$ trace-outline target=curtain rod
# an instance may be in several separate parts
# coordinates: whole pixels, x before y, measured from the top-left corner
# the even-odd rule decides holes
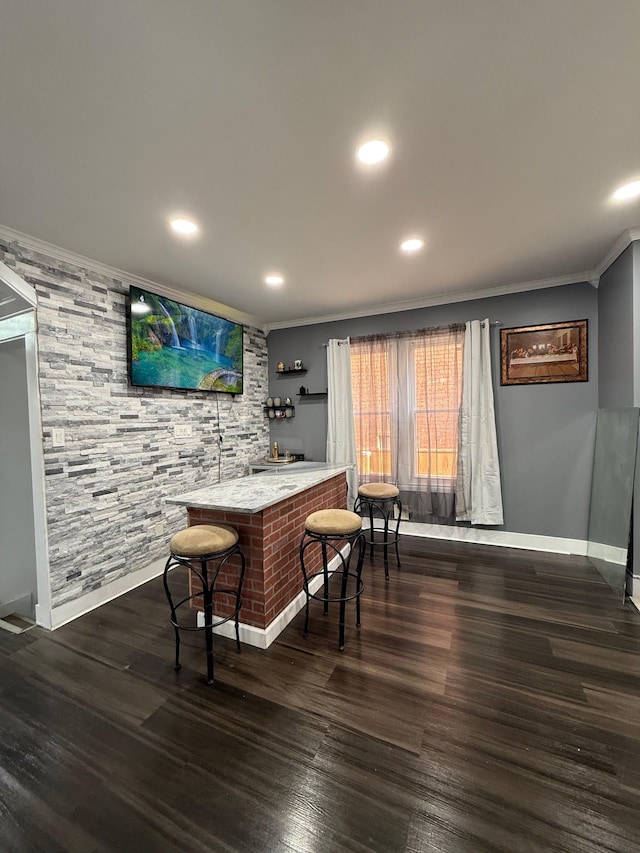
[[[388,333],[376,333],[369,335],[355,336],[349,340],[355,341],[363,341],[368,339],[372,339],[380,337],[397,337],[410,336],[422,332],[428,332],[451,328],[450,326],[441,326],[437,327],[433,327],[417,330],[403,331]],[[502,325],[501,321],[490,321],[489,325],[493,327],[497,327]],[[338,346],[348,343],[349,339],[338,340]],[[450,324],[454,327],[459,326],[464,326],[464,324]],[[328,342],[323,342],[322,347],[328,347]],[[484,321],[481,321],[481,326],[484,326]]]

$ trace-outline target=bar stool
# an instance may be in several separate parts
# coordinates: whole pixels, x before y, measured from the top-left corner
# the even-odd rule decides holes
[[[343,652],[345,643],[345,606],[347,601],[356,599],[356,627],[360,628],[360,598],[364,587],[361,577],[365,546],[361,518],[355,513],[342,509],[324,509],[310,514],[305,521],[305,527],[300,546],[300,557],[306,603],[304,637],[308,636],[309,611],[309,599],[322,601],[324,605],[324,615],[328,613],[328,603],[335,602],[340,603],[339,628],[339,650]],[[341,574],[341,587],[339,596],[331,596],[329,588],[329,551],[340,560],[340,567],[334,571]],[[316,571],[309,571],[305,565],[306,550],[315,543],[321,543],[321,568]],[[312,593],[309,587],[313,580],[322,576],[325,582],[318,592]],[[356,572],[350,571],[351,556],[357,543],[359,550]],[[345,544],[349,547],[346,555],[342,553]]]
[[[370,526],[366,540],[370,548],[370,559],[373,560],[374,546],[383,545],[385,579],[389,580],[388,555],[388,546],[394,544],[398,567],[401,567],[398,548],[399,538],[399,529],[402,510],[402,505],[399,499],[399,489],[394,485],[382,482],[375,482],[360,485],[354,509],[358,513],[368,513]],[[390,522],[397,507],[397,520],[394,529]],[[382,521],[382,525],[374,526],[374,521]],[[376,539],[376,533],[382,533],[382,539]]]
[[[174,627],[176,647],[175,669],[180,669],[180,630],[194,631],[205,630],[207,669],[207,684],[213,684],[214,657],[213,646],[213,629],[233,619],[235,623],[236,645],[240,653],[239,626],[239,614],[242,604],[242,588],[245,571],[245,558],[238,544],[238,532],[233,528],[223,524],[204,524],[189,527],[176,533],[170,541],[170,555],[165,567],[163,577],[164,586],[171,612],[171,622]],[[189,595],[174,604],[168,580],[169,570],[178,566],[188,567],[190,574]],[[177,614],[179,608],[190,603],[201,596],[204,610],[204,625],[190,626],[178,622]],[[240,567],[227,565],[234,554],[239,557]],[[214,604],[217,597],[221,597],[220,612],[214,615]],[[199,586],[194,593],[192,584],[197,580]],[[219,578],[222,585],[216,586]]]

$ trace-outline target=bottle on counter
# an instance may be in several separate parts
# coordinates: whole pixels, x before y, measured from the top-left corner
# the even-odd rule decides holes
[[[273,457],[271,458],[277,459],[279,454],[278,442],[274,440],[273,447]]]

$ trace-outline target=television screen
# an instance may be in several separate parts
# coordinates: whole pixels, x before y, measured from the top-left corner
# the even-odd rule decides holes
[[[228,320],[131,285],[129,307],[128,350],[131,385],[139,386],[199,391],[225,392],[239,395],[243,390],[243,326]]]

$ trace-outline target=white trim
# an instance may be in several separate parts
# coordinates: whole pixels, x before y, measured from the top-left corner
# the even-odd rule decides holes
[[[623,232],[603,258],[600,261],[591,271],[589,280],[596,287],[598,287],[600,278],[604,273],[633,241],[640,239],[640,227],[636,227]]]
[[[0,238],[19,243],[24,248],[43,253],[63,262],[73,264],[112,278],[123,279],[126,283],[130,283],[152,291],[175,301],[181,302],[236,322],[265,330],[263,324],[259,318],[218,302],[207,297],[180,291],[172,287],[160,284],[132,273],[116,268],[15,230],[0,224]],[[0,275],[4,266],[15,275],[5,264],[0,265]]]
[[[35,289],[30,285],[13,270],[4,263],[0,261],[0,279],[11,289],[15,292],[28,303],[29,307],[36,307],[37,303],[37,298]],[[2,234],[2,226],[0,226],[0,237]]]
[[[405,535],[495,546],[563,554],[587,556],[587,541],[556,537],[491,530],[482,528],[471,528],[409,522],[403,521],[400,532]],[[305,595],[302,590],[295,599],[264,629],[239,622],[240,642],[263,649],[268,648],[305,605]],[[232,622],[227,622],[213,630],[215,634],[235,640],[235,627]],[[309,586],[314,593],[322,584],[321,576]],[[337,556],[329,563],[330,572],[335,571],[338,565]],[[200,612],[197,617],[198,625],[202,626],[204,615]],[[363,530],[368,528],[368,521],[363,519]]]
[[[29,423],[29,434],[34,527],[37,590],[36,623],[48,629],[51,625],[51,588],[46,503],[45,471],[38,369],[38,348],[37,335],[35,330],[24,334],[25,345]]]
[[[296,597],[265,629],[239,622],[239,634],[241,642],[262,649],[266,649],[271,645],[305,605],[306,601],[306,595],[303,589]],[[231,621],[225,623],[214,629],[214,634],[235,640],[235,624]],[[310,593],[314,593],[324,584],[321,576],[313,579],[309,585]],[[333,574],[340,565],[339,557],[335,556],[329,563],[329,573]],[[203,628],[204,620],[204,614],[201,610],[197,615],[197,625]],[[348,545],[342,549],[346,555]]]
[[[412,522],[403,522],[400,530],[401,534],[452,541],[499,546],[561,554],[587,555],[588,541],[557,537],[478,528],[418,523]]]
[[[30,463],[34,532],[34,548],[35,552],[37,597],[36,612],[37,624],[46,628],[50,627],[50,580],[47,529],[45,477],[38,371],[38,358],[35,309],[30,308],[24,314],[0,319],[0,343],[20,339],[24,339]],[[4,271],[0,269],[0,277],[4,276]]]
[[[35,313],[34,309],[29,309],[21,314],[2,317],[0,317],[0,342],[6,342],[25,337],[29,333],[35,333],[36,328]]]
[[[373,306],[366,306],[345,312],[317,317],[307,317],[271,323],[200,295],[180,291],[94,260],[0,224],[0,238],[17,242],[25,248],[44,253],[61,261],[78,265],[115,278],[120,278],[170,298],[225,317],[231,320],[261,329],[267,334],[273,330],[393,313],[548,288],[586,282],[598,287],[600,277],[625,249],[633,242],[640,239],[640,226],[626,230],[602,259],[593,269],[573,274],[481,289],[476,291],[461,291],[453,293],[443,293],[419,299]],[[0,261],[0,276],[35,307],[35,290]]]
[[[626,566],[627,562],[627,549],[608,545],[600,543],[587,541],[587,556],[602,560],[606,562],[618,565]]]
[[[587,556],[587,550],[591,543],[584,540],[474,528],[419,523],[402,521],[401,534],[420,537],[562,554]],[[166,560],[162,558],[114,582],[55,608],[51,612],[50,625],[45,625],[41,620],[39,612],[40,605],[36,606],[37,623],[44,627],[55,629],[128,592],[162,574]],[[306,597],[302,590],[291,603],[264,629],[241,622],[239,628],[241,642],[265,650],[271,645],[305,605]],[[621,549],[598,545],[603,551],[602,555],[592,552],[594,556],[601,556],[611,562],[619,562]],[[233,622],[227,622],[213,630],[217,635],[235,639],[235,627]],[[323,583],[322,577],[316,577],[310,585],[311,593],[316,592]],[[339,558],[335,556],[329,565],[329,572],[333,574],[339,566]],[[202,623],[204,616],[201,612],[197,614],[198,625]],[[364,520],[363,530],[369,525]]]
[[[573,284],[590,282],[591,273],[586,271],[579,273],[545,279],[481,289],[482,290],[438,294],[433,296],[408,301],[356,308],[347,312],[316,317],[309,317],[269,323],[265,325],[266,332],[279,329],[323,323],[412,310],[435,306],[482,299],[491,297]]]
[[[163,557],[108,584],[75,599],[53,608],[51,612],[51,621],[49,626],[42,626],[54,630],[112,600],[138,587],[163,573],[166,559]],[[36,616],[38,616],[38,608],[36,608]],[[37,624],[41,624],[39,618]]]

